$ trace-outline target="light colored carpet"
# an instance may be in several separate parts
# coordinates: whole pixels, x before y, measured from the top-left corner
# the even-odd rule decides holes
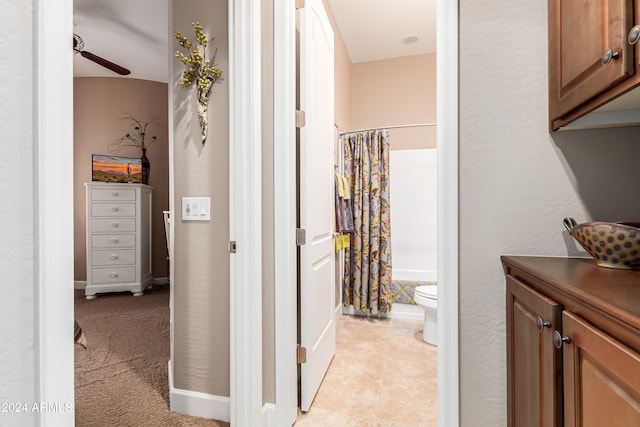
[[[88,427],[133,426],[137,427],[180,426],[198,426],[229,427],[227,423],[169,412],[169,400],[167,364],[170,356],[169,335],[169,285],[153,287],[140,297],[134,297],[128,292],[99,295],[96,300],[87,301],[84,297],[84,291],[75,290],[75,317],[84,331],[87,339],[88,350],[75,346],[75,397],[76,427]]]

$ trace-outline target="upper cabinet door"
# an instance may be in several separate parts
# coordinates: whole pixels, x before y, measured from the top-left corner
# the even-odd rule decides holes
[[[627,33],[633,25],[633,0],[548,0],[549,24],[549,99],[550,127],[555,130],[558,126],[554,125],[554,121],[599,94],[628,78],[634,73],[634,48],[627,43]]]

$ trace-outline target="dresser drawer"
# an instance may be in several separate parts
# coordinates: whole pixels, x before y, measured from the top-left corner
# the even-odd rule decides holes
[[[136,232],[136,225],[135,218],[114,218],[112,219],[92,219],[90,222],[91,232],[106,232],[110,233],[117,232]]]
[[[135,266],[129,266],[125,267],[97,268],[91,268],[92,283],[96,284],[103,283],[108,283],[131,282],[135,281]]]
[[[113,189],[92,189],[91,194],[91,201],[136,201],[136,193],[135,189],[121,189],[115,188]]]
[[[116,249],[112,250],[95,250],[91,252],[91,260],[92,266],[120,265],[135,264],[135,249]]]
[[[95,234],[91,236],[91,248],[114,248],[131,247],[135,247],[136,235],[134,234]]]
[[[136,205],[133,203],[95,203],[91,205],[91,216],[96,217],[114,217],[135,216],[136,212]]]

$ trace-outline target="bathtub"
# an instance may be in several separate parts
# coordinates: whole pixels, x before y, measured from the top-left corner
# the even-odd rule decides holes
[[[431,270],[394,269],[392,273],[392,293],[397,294],[399,291],[401,295],[396,297],[392,303],[392,308],[390,313],[375,315],[379,317],[419,320],[424,320],[424,312],[419,306],[414,303],[409,303],[413,298],[413,293],[416,286],[437,283],[437,271]],[[347,308],[343,307],[343,314],[358,315],[367,316],[371,314],[356,310],[351,306]],[[399,289],[405,287],[404,292]],[[403,301],[398,303],[396,300]]]

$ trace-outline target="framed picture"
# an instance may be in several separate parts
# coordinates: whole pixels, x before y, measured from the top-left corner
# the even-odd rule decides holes
[[[132,182],[135,183],[142,183],[142,167],[140,158],[126,157],[96,154],[92,154],[92,181],[126,183]]]

